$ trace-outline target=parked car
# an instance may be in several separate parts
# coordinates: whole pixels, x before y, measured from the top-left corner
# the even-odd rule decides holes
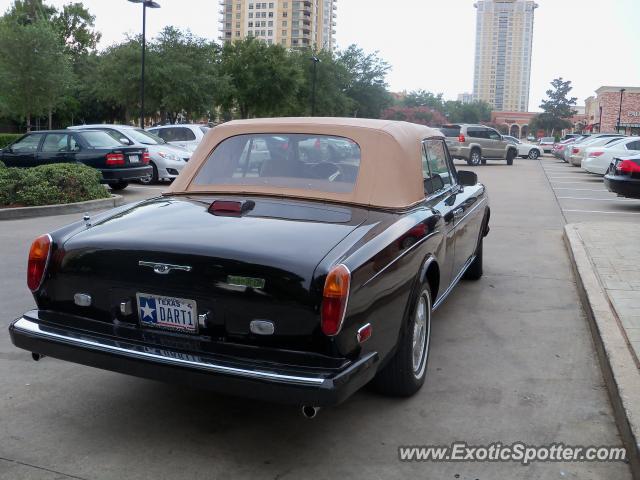
[[[524,143],[520,140],[515,137],[511,136],[504,135],[503,137],[505,140],[513,145],[515,145],[518,151],[518,155],[523,158],[537,159],[541,154],[541,149],[536,145],[528,143]]]
[[[627,137],[601,147],[593,147],[587,148],[586,156],[582,161],[582,168],[588,172],[601,175],[605,175],[608,170],[610,165],[614,158],[624,156],[640,154],[640,137]]]
[[[554,143],[551,153],[556,158],[564,160],[563,153],[565,149],[569,145],[575,142],[577,138],[573,137],[575,138],[571,138],[558,142]]]
[[[544,153],[551,153],[552,148],[555,141],[554,137],[543,137],[539,139],[538,143],[539,147],[543,150]]]
[[[619,195],[624,197],[640,199],[640,155],[635,155],[631,156],[623,156],[614,159],[604,177],[604,183],[608,190]]]
[[[94,130],[73,131],[65,130],[54,130],[28,133],[0,151],[0,159],[6,166],[26,168],[45,164],[66,163],[83,163],[100,171],[102,175],[102,183],[108,184],[112,190],[122,190],[128,186],[129,182],[144,179],[152,174],[152,169],[149,165],[149,154],[145,147],[140,145],[124,146],[104,131]]]
[[[572,152],[573,146],[579,146],[588,141],[605,136],[618,135],[614,134],[602,133],[604,134],[589,134],[591,135],[584,134],[573,142],[568,144],[568,146],[561,152],[561,157],[565,162],[570,163],[570,159]]]
[[[386,394],[408,396],[419,390],[425,379],[429,352],[432,312],[442,304],[461,278],[476,279],[482,276],[483,240],[489,230],[490,210],[486,187],[478,183],[475,172],[456,171],[440,131],[416,124],[364,119],[280,118],[233,121],[216,128],[162,197],[123,206],[36,238],[30,251],[27,282],[38,306],[10,324],[10,335],[15,346],[34,353],[133,375],[209,388],[219,392],[300,405],[311,415],[317,407],[338,404],[369,382]],[[348,141],[352,155],[311,158],[299,145],[317,141]],[[260,154],[259,165],[249,172],[254,141],[263,141],[270,155]]]
[[[579,138],[583,136],[584,136],[584,134],[576,133],[568,133],[561,137],[560,141],[563,141],[571,139]]]
[[[512,165],[514,159],[517,155],[518,151],[516,147],[504,139],[502,135],[495,129],[481,125],[469,124],[453,124],[442,126],[439,130],[445,135],[447,145],[451,155],[455,159],[460,159],[465,161],[470,165],[475,165],[486,164],[486,160],[506,160],[508,165]]]
[[[171,124],[169,125],[158,126],[146,129],[149,132],[161,138],[168,143],[174,145],[187,149],[193,153],[206,134],[211,128],[205,125],[193,124]]]
[[[569,163],[574,166],[580,167],[586,151],[590,147],[598,147],[607,145],[618,141],[618,139],[623,138],[623,135],[617,134],[612,134],[598,137],[592,137],[580,143],[575,143],[572,145],[571,152],[569,159]]]
[[[150,158],[150,164],[153,170],[152,175],[141,181],[144,183],[155,183],[159,181],[170,181],[176,178],[184,166],[186,162],[190,159],[192,152],[184,148],[169,144],[159,137],[140,128],[131,126],[122,125],[118,125],[96,124],[98,125],[86,125],[67,127],[70,129],[76,130],[95,129],[102,130],[108,133],[122,144],[127,145],[142,144],[147,148]]]

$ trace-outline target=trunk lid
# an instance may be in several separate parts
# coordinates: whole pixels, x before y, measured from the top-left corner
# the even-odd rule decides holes
[[[263,344],[309,349],[318,339],[313,338],[319,329],[318,303],[322,292],[315,291],[313,277],[317,265],[336,245],[366,219],[367,210],[309,202],[259,198],[251,198],[256,206],[241,217],[212,215],[207,209],[216,198],[163,197],[144,202],[74,235],[65,241],[58,261],[46,286],[48,294],[58,309],[108,322],[126,322],[139,325],[139,314],[136,295],[146,294],[194,300],[198,314],[207,314],[207,321],[198,328],[198,334],[246,343]],[[272,322],[275,327],[274,335],[264,336],[252,334],[248,325],[255,320]],[[87,293],[94,299],[91,308],[73,305],[74,293]],[[166,264],[188,268],[156,273],[153,264]],[[120,304],[130,302],[132,309],[128,315],[120,312]]]

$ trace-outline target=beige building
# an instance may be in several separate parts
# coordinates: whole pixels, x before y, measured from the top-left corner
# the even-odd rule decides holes
[[[221,34],[220,39],[226,42],[243,39],[250,36],[261,39],[270,44],[280,44],[288,48],[301,48],[308,47],[320,49],[333,49],[335,45],[334,41],[336,21],[337,0],[272,0],[265,2],[260,2],[252,0],[220,0],[221,28]]]
[[[482,100],[491,104],[496,111],[524,112],[528,111],[531,68],[531,53],[535,10],[538,6],[533,0],[479,0],[474,5],[477,10],[475,63],[473,96],[475,100]]]

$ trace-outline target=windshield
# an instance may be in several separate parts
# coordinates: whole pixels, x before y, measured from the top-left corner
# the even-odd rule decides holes
[[[78,133],[80,133],[84,140],[88,143],[89,147],[94,148],[106,148],[121,147],[122,145],[118,140],[110,135],[104,131],[82,131]]]
[[[540,141],[545,143],[554,142],[554,138],[552,137],[542,137]]]
[[[167,143],[163,139],[153,134],[138,128],[139,129],[129,129],[125,132],[134,139],[138,143],[149,145],[155,145]]]
[[[205,126],[201,126],[199,127],[202,133],[205,134],[210,130],[210,128]]]
[[[342,137],[308,134],[285,134],[248,134],[231,137],[220,143],[206,161],[193,181],[197,185],[237,185],[267,187],[273,187],[275,191],[280,188],[287,188],[338,193],[347,193],[353,190],[359,170],[360,162],[360,148],[353,140]]]

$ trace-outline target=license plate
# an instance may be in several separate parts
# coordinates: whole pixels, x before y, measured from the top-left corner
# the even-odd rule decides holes
[[[139,163],[140,160],[139,155],[130,155],[129,158],[130,163]]]
[[[138,311],[141,325],[151,327],[160,328],[189,333],[197,333],[198,322],[197,321],[197,307],[195,301],[188,299],[155,295],[143,293],[137,293],[137,300]]]

